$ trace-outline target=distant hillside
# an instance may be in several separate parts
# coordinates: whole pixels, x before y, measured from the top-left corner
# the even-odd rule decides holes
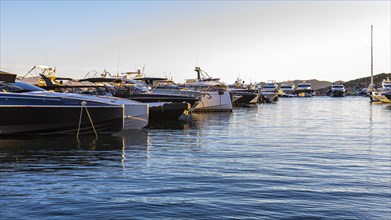
[[[305,82],[310,82],[313,89],[316,90],[321,89],[327,87],[331,87],[332,83],[333,82],[325,81],[321,81],[314,79],[310,79],[312,80],[305,80]],[[303,80],[295,80],[293,81],[296,86],[299,83],[303,82]]]
[[[342,82],[345,87],[348,95],[358,95],[363,92],[361,91],[364,89],[368,87],[370,83],[370,78],[372,77],[368,76],[370,77],[357,78],[359,79],[351,80],[346,82]],[[374,75],[374,81],[375,87],[380,88],[381,86],[381,82],[388,77],[391,78],[391,73],[380,73],[382,74]],[[316,90],[317,94],[320,95],[327,95],[331,89],[331,85],[328,86],[323,88],[317,89]]]

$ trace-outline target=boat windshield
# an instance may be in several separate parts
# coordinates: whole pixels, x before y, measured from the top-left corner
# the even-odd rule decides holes
[[[276,86],[276,84],[266,84],[265,83],[264,88],[275,88]]]
[[[3,92],[9,92],[20,93],[24,92],[41,91],[45,91],[45,90],[36,86],[26,83],[22,82],[8,83],[4,82],[0,82],[0,91]]]

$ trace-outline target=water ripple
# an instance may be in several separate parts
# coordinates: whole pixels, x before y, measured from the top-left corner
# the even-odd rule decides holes
[[[371,105],[367,98],[353,97],[334,99],[323,97],[316,97],[308,99],[281,99],[277,104],[261,105],[256,108],[236,108],[233,113],[194,114],[192,123],[163,124],[147,130],[129,132],[119,137],[84,137],[78,141],[71,137],[37,137],[18,139],[0,139],[0,219],[377,219],[390,219],[391,211],[391,121],[391,111],[382,105]]]

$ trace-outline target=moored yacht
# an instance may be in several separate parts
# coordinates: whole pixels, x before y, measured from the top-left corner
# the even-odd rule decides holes
[[[150,120],[177,120],[189,107],[187,102],[183,102],[184,98],[188,101],[194,104],[199,99],[192,97],[168,96],[151,95],[147,87],[133,80],[122,78],[107,78],[108,75],[111,76],[110,72],[105,71],[100,78],[91,78],[80,80],[75,80],[68,78],[62,78],[56,77],[52,70],[54,68],[46,68],[37,76],[33,76],[33,81],[42,88],[57,92],[73,93],[97,96],[108,98],[113,102],[123,103],[126,106],[133,106],[126,108],[127,118],[126,123],[127,127],[136,128],[140,128],[145,127]],[[145,110],[149,105],[149,109]],[[113,97],[113,93],[116,97]],[[36,67],[32,69],[37,69]]]
[[[386,79],[383,79],[382,84],[382,90],[385,91],[391,91],[391,79],[387,77]]]
[[[331,87],[330,96],[333,97],[344,97],[345,95],[346,90],[345,89],[344,85],[342,83],[338,83],[334,82]]]
[[[278,101],[278,87],[277,83],[273,80],[269,80],[271,81],[267,81],[262,87],[260,93],[261,91],[261,101],[267,103],[274,102]]]
[[[119,78],[89,78],[87,79],[79,80],[83,82],[87,81],[99,84],[108,87],[112,95],[119,98],[141,102],[149,105],[149,120],[175,120],[179,119],[182,114],[186,113],[191,110],[191,106],[195,106],[199,102],[199,97],[190,96],[173,94],[159,94],[153,93],[144,85],[136,81],[131,79]]]
[[[80,80],[82,82],[87,81],[101,85],[105,85],[109,88],[113,95],[117,97],[131,99],[137,101],[146,103],[155,102],[161,102],[184,103],[188,103],[192,106],[196,104],[199,100],[199,97],[195,97],[183,95],[173,94],[162,94],[154,93],[150,92],[149,88],[139,82],[131,79],[121,78],[88,78]]]
[[[303,82],[299,83],[298,83],[297,87],[296,85],[295,94],[299,97],[312,97],[314,91],[311,86],[311,83]]]
[[[1,73],[0,76],[0,135],[29,134],[92,134],[113,134],[122,131],[124,127],[124,106],[110,102],[104,99],[90,99],[84,96],[47,92],[37,87],[29,85],[31,88],[26,90],[16,85],[12,81],[1,79]]]
[[[279,95],[281,97],[292,97],[296,96],[295,93],[295,86],[292,82],[288,81],[287,82],[283,82],[280,86]]]
[[[260,95],[259,90],[255,89],[252,84],[248,85],[245,85],[243,81],[238,78],[235,82],[234,84],[229,86],[229,90],[232,95],[232,102],[234,106],[245,107],[249,107],[254,106],[258,103]]]
[[[381,85],[382,85],[381,89],[375,90],[373,89],[370,95],[372,99],[372,101],[386,103],[391,103],[390,95],[391,93],[391,80],[388,78],[384,79],[383,79],[382,83]]]
[[[195,71],[197,72],[197,79],[193,80],[187,80],[186,87],[190,88],[195,91],[202,93],[201,99],[199,103],[195,106],[194,111],[204,112],[213,111],[232,111],[233,107],[231,98],[230,94],[227,90],[227,86],[221,82],[219,78],[212,78],[204,71],[199,67],[195,67]]]

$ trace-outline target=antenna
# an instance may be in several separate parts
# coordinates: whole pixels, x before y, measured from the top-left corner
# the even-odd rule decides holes
[[[120,55],[120,51],[118,54],[117,70],[117,76],[119,76],[119,65]]]

